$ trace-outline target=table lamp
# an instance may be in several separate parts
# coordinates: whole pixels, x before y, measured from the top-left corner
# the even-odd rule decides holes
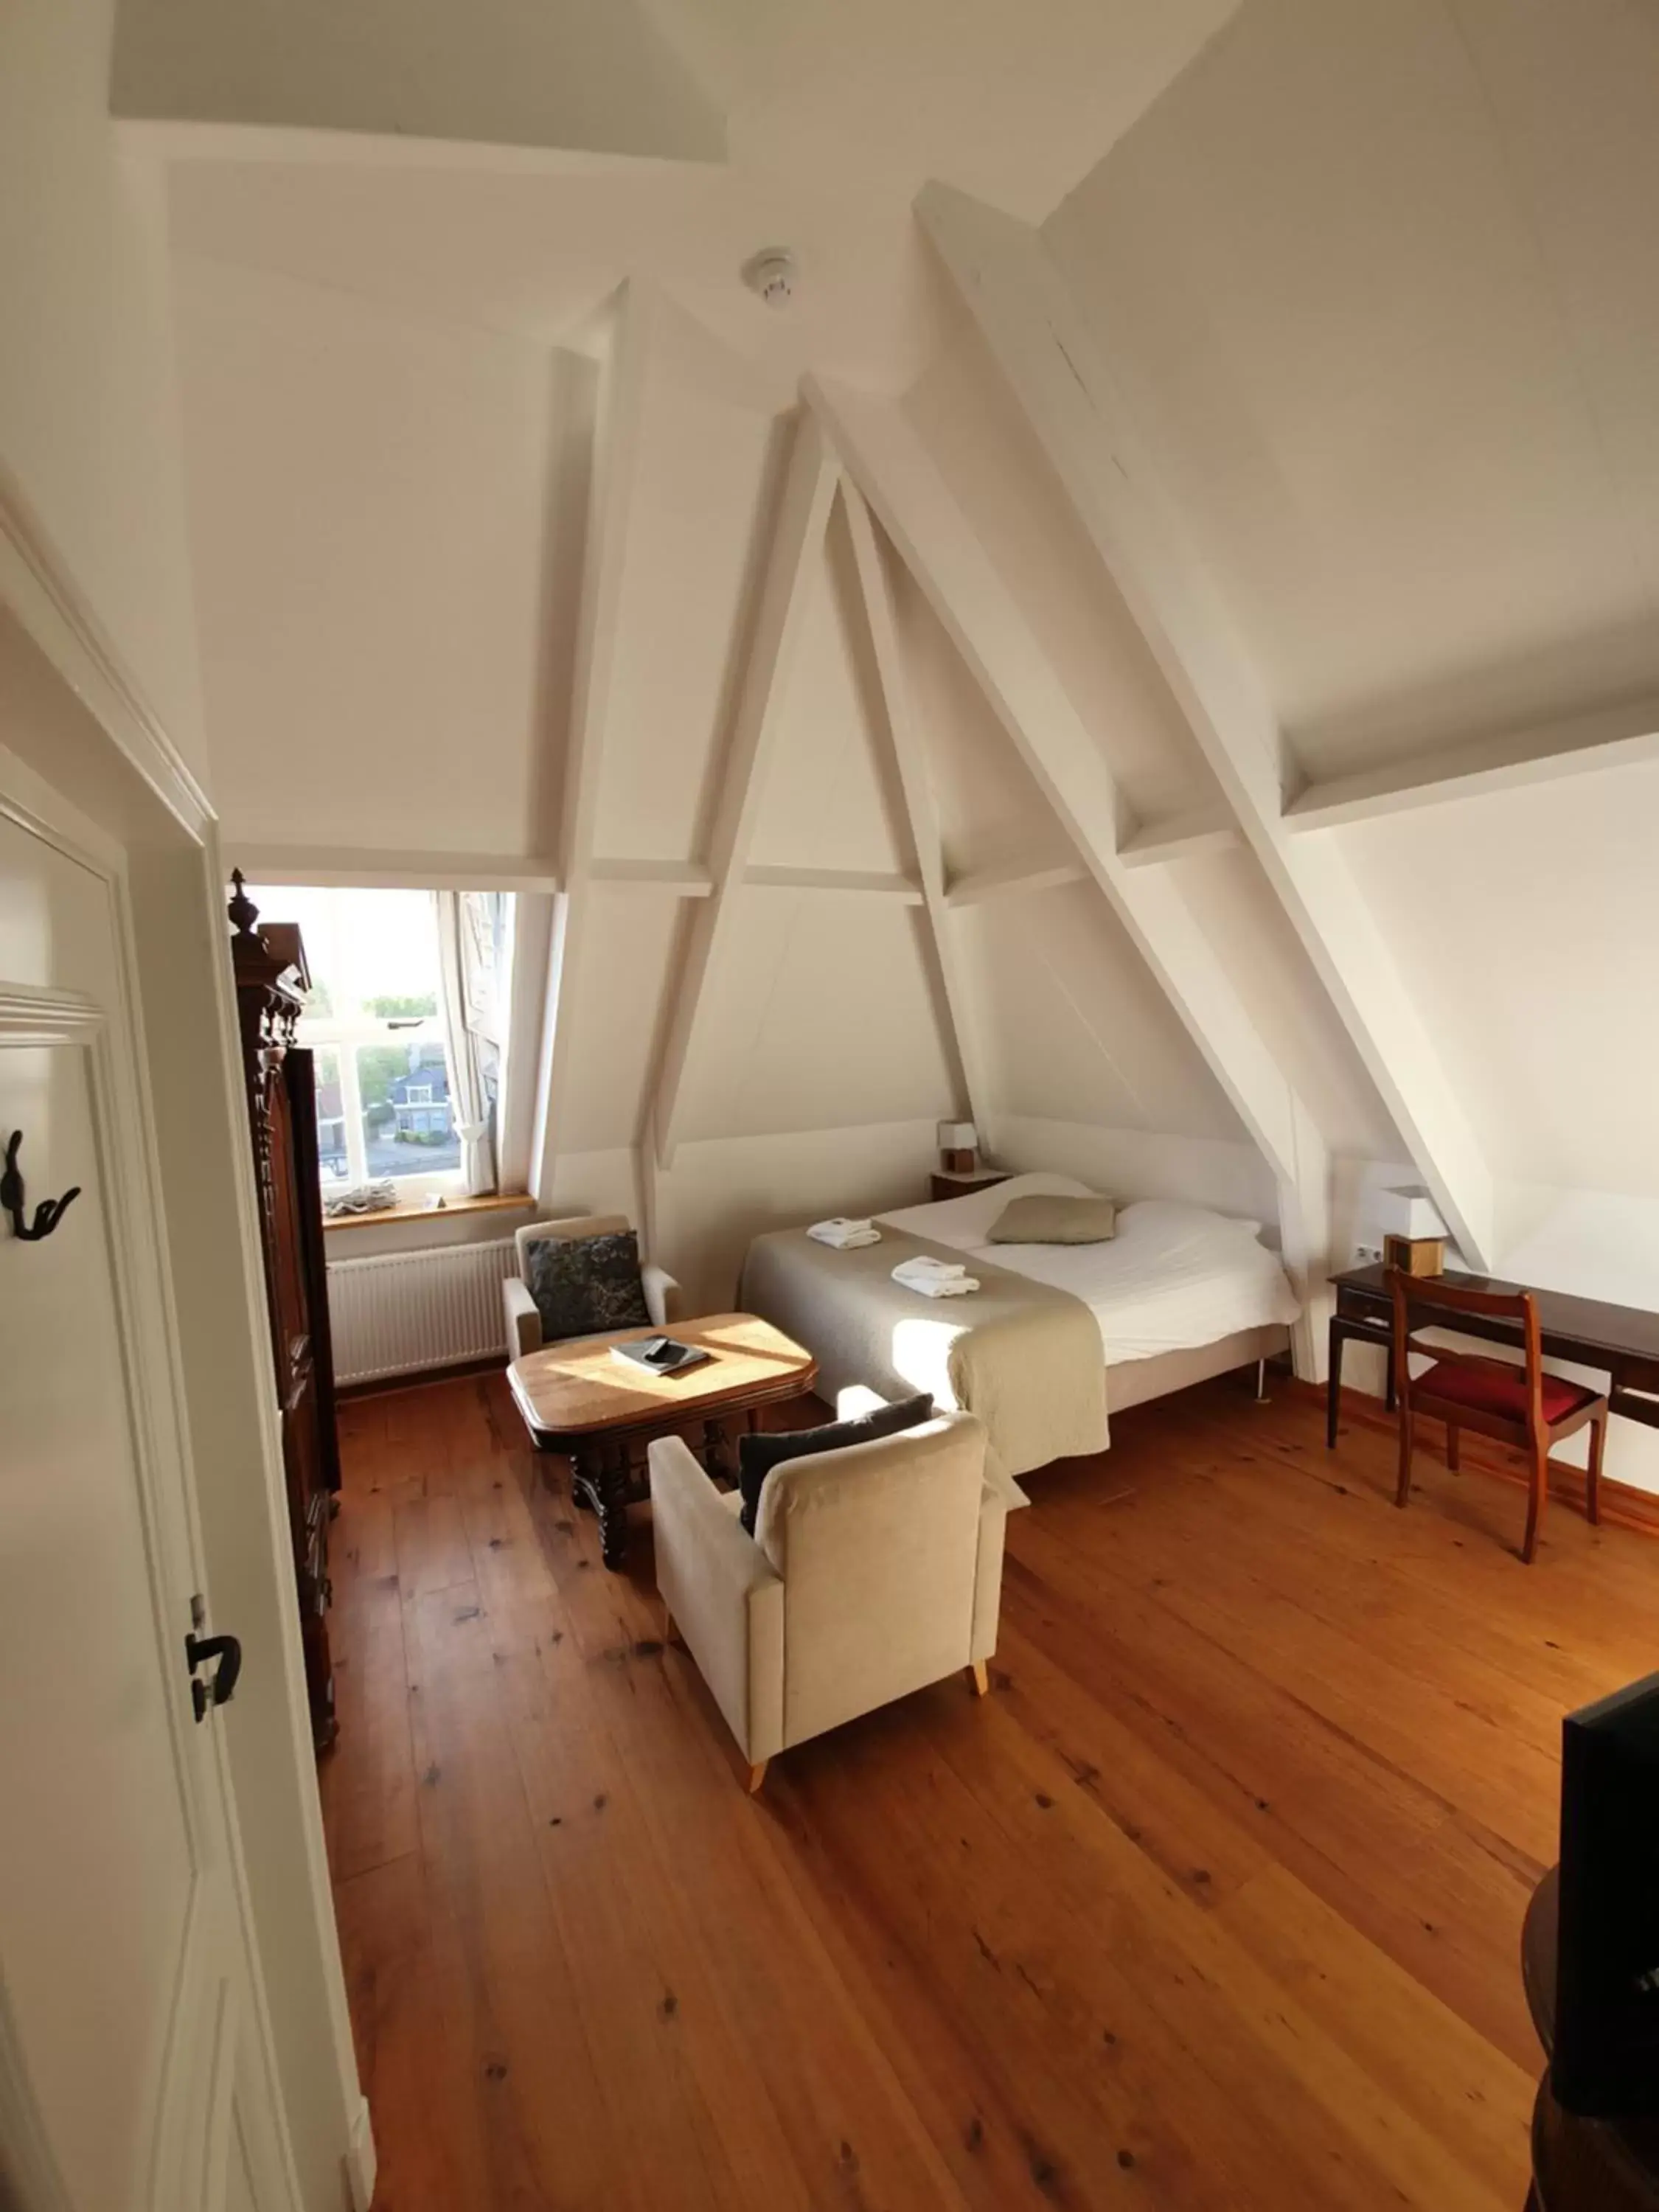
[[[938,1124],[938,1135],[943,1172],[959,1175],[972,1175],[979,1165],[977,1154],[978,1132],[971,1121],[942,1121]]]
[[[1378,1206],[1379,1224],[1383,1233],[1383,1263],[1415,1277],[1437,1277],[1444,1272],[1446,1226],[1426,1191],[1419,1186],[1384,1189]]]

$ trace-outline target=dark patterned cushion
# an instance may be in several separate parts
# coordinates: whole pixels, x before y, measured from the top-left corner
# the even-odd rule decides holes
[[[544,1237],[530,1243],[527,1257],[528,1286],[541,1318],[544,1341],[616,1332],[651,1322],[642,1287],[636,1235],[632,1231],[577,1238]]]
[[[887,1404],[863,1415],[808,1430],[753,1433],[738,1439],[739,1485],[743,1501],[739,1518],[744,1529],[754,1536],[763,1484],[775,1467],[787,1461],[856,1445],[898,1433],[933,1419],[933,1398],[925,1392],[908,1400]]]

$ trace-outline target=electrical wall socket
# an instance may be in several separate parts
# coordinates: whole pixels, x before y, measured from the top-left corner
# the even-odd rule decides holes
[[[1381,1264],[1382,1257],[1382,1248],[1377,1244],[1357,1243],[1354,1249],[1357,1265]]]

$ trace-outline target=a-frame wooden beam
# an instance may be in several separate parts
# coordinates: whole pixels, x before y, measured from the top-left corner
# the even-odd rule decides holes
[[[813,567],[823,544],[837,477],[837,465],[817,416],[803,407],[796,423],[722,775],[707,860],[713,890],[696,908],[674,993],[647,1124],[660,1168],[670,1168],[683,1130],[687,1075],[698,1017],[709,975],[730,928],[749,858],[778,727],[778,706],[799,644]]]
[[[619,303],[611,352],[601,382],[594,471],[589,503],[560,830],[559,876],[549,962],[547,1042],[532,1155],[532,1190],[544,1200],[550,1199],[574,1047],[572,1032],[575,982],[592,880],[593,831],[618,645],[621,593],[629,526],[639,478],[646,389],[659,301],[648,284],[629,283]]]
[[[1659,759],[1659,698],[1649,697],[1551,722],[1437,747],[1431,755],[1411,757],[1308,785],[1295,796],[1285,811],[1285,829],[1296,835],[1571,775],[1595,773]]]
[[[1120,858],[1129,866],[1157,866],[1212,852],[1236,848],[1239,841],[1229,813],[1220,804],[1139,823],[1119,844]]]
[[[892,760],[921,890],[927,940],[931,954],[934,988],[962,1105],[981,1130],[988,1127],[989,1100],[945,895],[943,845],[935,797],[903,664],[891,589],[868,506],[854,482],[843,475],[841,486],[861,596],[882,696]]]
[[[1150,464],[1092,334],[1037,230],[951,188],[930,183],[916,198],[917,215],[1156,658],[1248,842],[1254,849],[1468,1261],[1479,1270],[1492,1264],[1494,1212],[1492,1174],[1452,1084],[1371,913],[1332,839],[1292,836],[1285,822],[1285,794],[1300,782],[1268,697]]]
[[[1056,813],[1088,873],[1099,884],[1271,1167],[1279,1188],[1283,1255],[1305,1301],[1297,1345],[1297,1370],[1312,1378],[1323,1370],[1323,1330],[1318,1326],[1329,1246],[1329,1161],[1318,1128],[1263,1041],[1188,904],[1173,869],[1126,869],[1117,854],[1118,792],[1101,752],[965,514],[921,442],[896,407],[809,376],[802,388],[811,408],[823,419],[848,473],[853,477]]]

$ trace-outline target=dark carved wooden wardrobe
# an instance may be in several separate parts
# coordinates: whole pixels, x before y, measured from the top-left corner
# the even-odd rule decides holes
[[[246,897],[238,872],[229,909],[242,1056],[251,1130],[307,1684],[314,1742],[319,1753],[333,1742],[337,1729],[328,1624],[330,1525],[340,1480],[319,1177],[313,1054],[293,1041],[308,978],[297,927],[280,924],[258,928],[258,910]]]

